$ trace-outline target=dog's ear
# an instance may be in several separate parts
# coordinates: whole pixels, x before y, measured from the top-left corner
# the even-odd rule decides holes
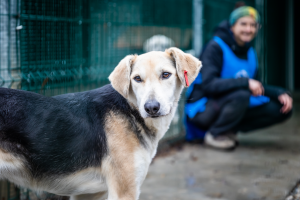
[[[186,87],[187,87],[193,82],[198,75],[199,72],[202,66],[202,63],[198,59],[193,56],[189,54],[185,53],[179,49],[174,47],[167,49],[164,51],[171,56],[174,59],[177,72],[179,78],[182,84]],[[187,81],[185,77],[185,73],[186,71],[187,79],[188,79]]]
[[[111,74],[110,73],[109,79],[111,83],[113,88],[120,93],[123,97],[128,98],[129,92],[130,83],[130,79],[131,69],[135,59],[136,59],[137,55],[129,55],[120,61],[120,62]]]

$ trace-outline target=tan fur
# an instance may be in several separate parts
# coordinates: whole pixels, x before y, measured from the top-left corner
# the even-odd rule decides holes
[[[2,179],[9,179],[12,183],[17,183],[24,186],[29,184],[32,180],[27,177],[29,177],[29,173],[28,169],[25,168],[26,164],[23,158],[14,156],[14,155],[2,149],[0,149],[0,174]]]
[[[14,160],[13,155],[8,153],[7,151],[0,149],[0,160],[4,161],[5,162],[9,162],[13,163],[15,159]]]
[[[10,153],[0,149],[0,172],[4,175],[0,178],[6,178],[19,185],[31,188],[37,190],[44,190],[53,193],[66,195],[70,195],[72,200],[100,200],[101,196],[108,190],[108,200],[138,200],[141,185],[145,178],[152,159],[155,155],[159,140],[164,136],[175,114],[178,105],[178,101],[184,85],[185,86],[184,70],[188,70],[188,79],[191,84],[197,76],[202,64],[198,59],[187,54],[176,48],[171,48],[163,52],[152,52],[138,56],[134,55],[126,56],[118,65],[109,77],[113,88],[126,98],[130,105],[138,110],[146,125],[151,132],[151,137],[145,133],[141,132],[144,141],[146,145],[143,146],[134,132],[132,122],[128,121],[126,117],[119,113],[109,112],[104,120],[108,151],[108,155],[102,160],[101,167],[92,167],[63,176],[57,177],[46,177],[40,180],[31,180],[29,171],[25,168],[27,165],[24,159],[17,157]],[[160,103],[159,117],[155,118],[149,117],[146,112],[144,107],[145,103],[150,100],[154,100]],[[163,72],[167,72],[172,75],[166,79],[162,78]],[[136,76],[140,76],[143,81],[139,83],[132,79]]]
[[[135,181],[134,152],[138,149],[140,145],[138,140],[134,133],[130,129],[130,125],[127,120],[123,118],[123,117],[112,112],[107,115],[106,121],[105,128],[107,135],[107,140],[109,152],[109,159],[106,159],[103,163],[109,171],[107,175],[107,181],[110,189],[114,189],[116,191],[109,191],[117,194],[118,199],[136,199],[136,192],[137,188]]]
[[[201,61],[191,55],[187,54],[183,52],[179,49],[175,48],[170,48],[165,51],[165,52],[172,56],[174,58],[176,65],[177,73],[182,83],[185,87],[189,87],[186,84],[184,75],[184,71],[186,70],[189,83],[190,84],[194,81],[197,76],[202,65]]]
[[[128,98],[128,93],[130,85],[130,79],[131,67],[137,55],[128,55],[122,60],[120,62],[112,73],[110,74],[109,79],[111,83],[115,90],[117,90],[124,98]]]
[[[22,167],[22,163],[20,159],[15,157],[13,154],[11,154],[8,152],[2,149],[0,149],[0,171],[1,169],[1,165],[2,163],[7,165],[11,165],[17,168],[18,167]]]

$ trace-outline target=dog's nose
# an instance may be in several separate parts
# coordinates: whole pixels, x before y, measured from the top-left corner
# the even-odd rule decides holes
[[[149,101],[147,102],[146,102],[144,106],[145,110],[148,114],[153,115],[157,113],[159,111],[160,107],[160,103],[156,101]]]

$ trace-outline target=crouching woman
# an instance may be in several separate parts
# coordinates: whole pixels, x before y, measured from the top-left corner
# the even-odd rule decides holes
[[[258,30],[260,17],[258,13],[254,8],[247,6],[243,6],[236,9],[232,12],[228,21],[224,21],[217,27],[214,37],[207,45],[200,58],[203,64],[201,72],[194,83],[189,89],[187,103],[185,108],[188,137],[192,138],[194,133],[198,131],[205,130],[206,134],[204,140],[207,145],[220,149],[231,149],[235,147],[237,143],[236,135],[238,131],[246,132],[265,127],[281,122],[289,118],[292,112],[292,99],[289,94],[285,89],[273,86],[265,85],[256,79],[258,70],[256,52],[249,44],[254,38]]]

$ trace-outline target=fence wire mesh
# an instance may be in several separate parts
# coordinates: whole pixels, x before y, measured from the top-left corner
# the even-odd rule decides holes
[[[192,0],[64,0],[0,0],[0,87],[6,87],[31,91],[50,96],[66,93],[83,91],[99,87],[109,83],[107,77],[122,58],[129,54],[142,54],[158,46],[153,45],[149,39],[159,35],[168,38],[160,47],[162,49],[171,45],[189,51],[192,47],[193,34],[192,25]],[[236,0],[200,0],[203,4],[202,25],[202,39],[204,44],[211,38],[213,29],[220,21],[228,17],[234,6]],[[183,130],[182,122],[184,97],[183,97],[173,121],[165,138],[169,139],[182,136]],[[19,196],[23,199],[42,199],[29,190],[22,189]],[[254,5],[264,0],[246,0],[247,5]],[[2,188],[8,187],[9,183],[2,182]],[[14,199],[12,195],[6,199]],[[264,9],[263,5],[260,10]]]
[[[15,67],[20,73],[18,88],[41,93],[50,96],[63,93],[86,90],[101,86],[108,83],[107,77],[120,60],[127,54],[143,53],[143,42],[155,34],[161,34],[173,39],[177,47],[184,49],[191,48],[192,35],[191,22],[191,1],[175,0],[154,1],[138,0],[125,1],[121,0],[110,1],[56,0],[48,1],[29,0],[20,2],[21,11],[19,17],[20,28],[18,36],[20,52],[20,64]],[[172,2],[185,8],[177,12],[172,9],[166,9]],[[7,78],[4,82],[10,82]]]
[[[152,48],[144,42],[156,35],[163,36],[172,41],[172,45],[185,50],[192,49],[192,0],[61,0],[0,0],[0,87],[26,90],[49,96],[72,92],[77,92],[97,88],[109,83],[107,78],[119,61],[127,55],[144,53]],[[182,119],[183,103],[180,102],[179,110],[176,114],[175,118],[166,137],[176,137],[183,133]],[[24,199],[33,199],[28,190],[21,190],[20,197]],[[5,194],[11,189],[10,183],[2,182],[6,189]],[[5,200],[14,198],[11,192],[6,194]]]
[[[51,96],[65,93],[82,91],[99,87],[108,83],[107,77],[122,58],[129,54],[140,54],[145,52],[144,44],[146,40],[155,35],[163,35],[174,41],[174,45],[184,50],[191,49],[192,41],[192,0],[155,0],[151,1],[143,0],[45,0],[1,0],[0,7],[0,46],[1,50],[0,57],[0,86],[37,92],[47,96]],[[174,129],[181,133],[182,127],[181,125]],[[169,132],[175,134],[173,128]]]

